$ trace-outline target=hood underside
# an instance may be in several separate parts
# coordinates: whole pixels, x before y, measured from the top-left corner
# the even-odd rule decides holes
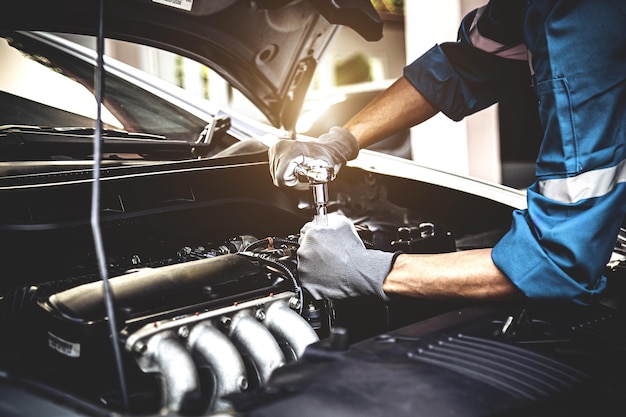
[[[331,0],[219,0],[107,0],[103,3],[103,29],[104,37],[135,42],[164,49],[195,60],[213,69],[249,98],[267,117],[274,126],[292,130],[319,58],[339,25],[349,26],[368,40],[376,40],[382,36],[382,22],[368,0],[350,0],[338,2]],[[0,16],[0,30],[39,30],[55,32],[96,35],[99,27],[100,2],[96,0],[22,0],[3,7]]]

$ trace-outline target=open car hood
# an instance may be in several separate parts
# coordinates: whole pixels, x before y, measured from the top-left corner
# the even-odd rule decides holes
[[[104,5],[104,36],[111,38],[136,42],[165,49],[201,62],[217,72],[252,101],[267,117],[274,126],[292,130],[318,60],[338,25],[347,25],[369,40],[379,39],[382,35],[382,22],[369,0],[291,0],[105,0]],[[21,0],[0,13],[0,29],[36,30],[93,35],[97,34],[100,1],[92,0]]]

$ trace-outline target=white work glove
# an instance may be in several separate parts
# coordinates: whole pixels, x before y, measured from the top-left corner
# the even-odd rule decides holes
[[[330,213],[328,217],[328,225],[324,226],[311,222],[305,224],[301,229],[297,253],[298,267],[298,274],[303,286],[317,299],[323,298],[338,299],[361,295],[375,295],[386,301],[390,300],[381,287],[393,264],[399,252],[394,253],[371,249],[367,249],[358,235],[354,224],[346,217],[337,213]]]
[[[335,175],[346,161],[356,158],[359,151],[359,146],[355,137],[346,129],[335,126],[316,140],[281,140],[272,145],[268,151],[270,168],[270,173],[276,186],[285,186],[300,189],[308,189],[308,183],[298,181],[295,171],[297,165],[318,165],[321,161],[333,167]]]

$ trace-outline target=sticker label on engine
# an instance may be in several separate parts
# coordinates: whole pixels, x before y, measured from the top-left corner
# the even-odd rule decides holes
[[[49,332],[48,333],[48,343],[49,347],[66,356],[74,358],[80,358],[80,344],[67,341]]]
[[[193,0],[153,0],[154,3],[156,3],[169,6],[188,11],[191,11],[193,3]]]

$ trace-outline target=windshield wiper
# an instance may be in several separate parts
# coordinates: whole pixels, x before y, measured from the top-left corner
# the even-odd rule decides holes
[[[73,134],[83,136],[93,136],[95,133],[95,128],[89,127],[56,127],[44,126],[22,125],[0,125],[0,135],[10,133],[37,133],[44,134],[48,133],[61,135],[66,134]],[[102,135],[106,137],[146,139],[157,140],[168,140],[165,136],[153,134],[129,132],[128,131],[113,129],[102,129]]]
[[[93,137],[95,133],[95,128],[85,127],[48,127],[9,125],[0,126],[0,160],[9,161],[21,160],[69,158],[74,159],[90,159],[93,152]],[[143,133],[136,133],[112,129],[102,129],[101,151],[110,158],[129,159],[170,159],[193,158],[204,148],[208,148],[211,143],[192,143],[180,140],[170,140],[163,136]]]

